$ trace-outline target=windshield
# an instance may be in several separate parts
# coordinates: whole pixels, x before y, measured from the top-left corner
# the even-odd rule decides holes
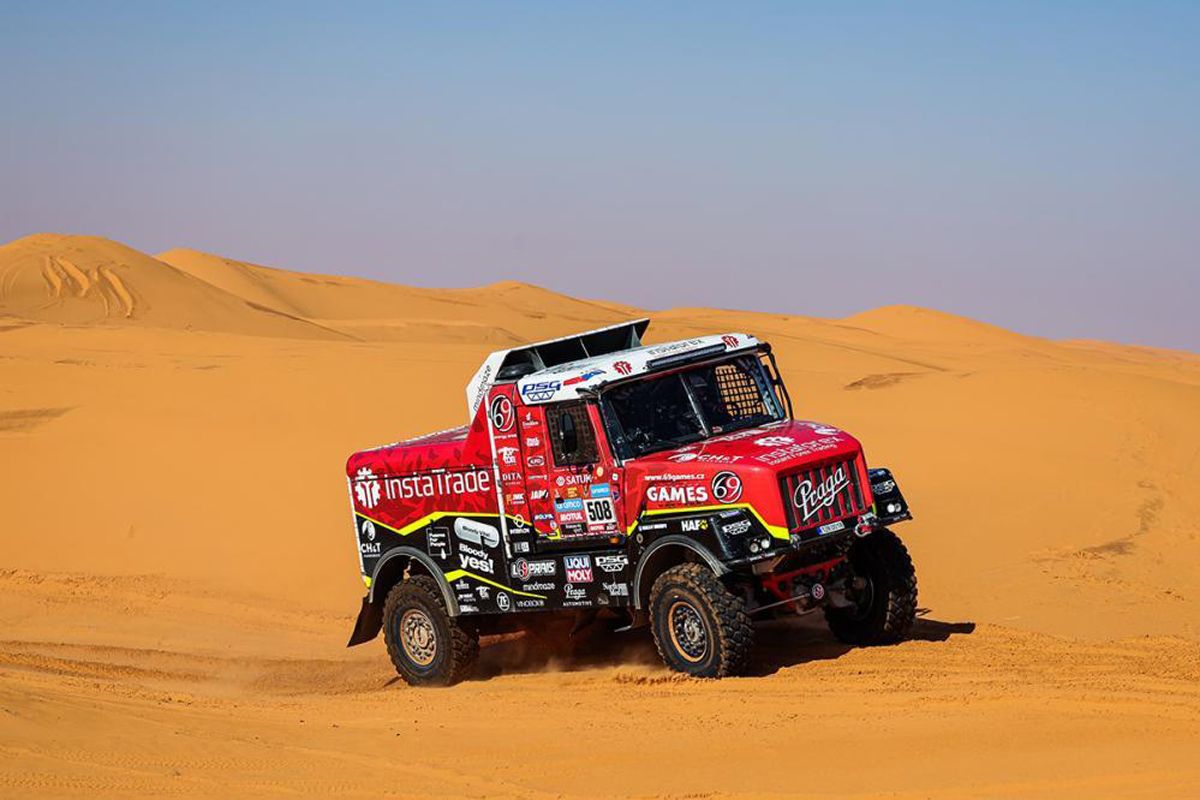
[[[782,419],[783,414],[763,366],[756,356],[746,355],[715,364],[709,364],[665,375],[644,379],[606,391],[603,396],[613,443],[622,458],[635,457],[697,441],[713,436]]]

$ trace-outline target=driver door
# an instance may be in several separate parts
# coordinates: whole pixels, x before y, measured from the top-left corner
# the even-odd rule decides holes
[[[545,491],[532,488],[528,495],[539,507],[534,508],[537,515],[549,521],[549,526],[537,526],[538,530],[552,540],[573,540],[617,537],[623,532],[619,498],[619,489],[595,404],[582,401],[571,401],[543,406],[546,440]]]

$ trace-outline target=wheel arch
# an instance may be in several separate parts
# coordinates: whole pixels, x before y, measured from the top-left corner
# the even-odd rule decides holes
[[[382,604],[391,588],[403,580],[406,574],[427,574],[434,580],[440,590],[449,616],[459,616],[459,610],[456,598],[444,576],[443,572],[428,554],[410,546],[402,545],[388,550],[375,566],[367,599],[371,605]]]
[[[658,539],[643,552],[638,561],[633,580],[633,593],[634,607],[640,609],[645,608],[648,602],[651,588],[658,576],[671,567],[690,561],[698,561],[705,564],[719,577],[729,573],[729,569],[706,547],[683,535],[673,534]]]

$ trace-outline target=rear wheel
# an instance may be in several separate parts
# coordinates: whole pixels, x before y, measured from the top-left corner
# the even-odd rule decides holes
[[[737,674],[746,667],[753,641],[753,628],[741,599],[729,592],[712,571],[701,564],[685,564],[668,569],[654,582],[650,597],[651,628],[657,648],[665,663],[674,670],[698,677],[722,677]]]
[[[403,581],[392,588],[386,599],[383,614],[383,630],[388,653],[398,673],[409,684],[415,686],[448,686],[463,680],[471,673],[478,655],[478,640],[476,635],[447,613],[441,591],[432,577],[417,575]]]
[[[854,542],[847,556],[853,572],[846,594],[851,606],[838,608],[826,606],[825,613],[831,632],[842,642],[859,645],[879,645],[899,642],[907,636],[914,623],[917,604],[917,582],[912,561],[902,541],[891,530],[883,529]]]

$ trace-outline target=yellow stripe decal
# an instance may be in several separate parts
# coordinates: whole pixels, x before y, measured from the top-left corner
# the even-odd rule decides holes
[[[506,591],[517,595],[542,599],[546,599],[546,596],[516,590],[487,578],[468,571],[459,569],[444,574],[445,579],[449,583],[463,577],[468,577]]]
[[[359,511],[355,510],[357,515],[385,529],[402,536],[406,536],[444,517],[500,517],[496,512],[456,511],[440,511],[434,512],[405,525],[401,528],[396,528]],[[517,518],[515,515],[505,514],[509,519],[515,522]]]
[[[773,538],[789,539],[789,532],[785,527],[769,524],[751,504],[747,503],[738,504],[697,506],[665,509],[656,509],[644,511],[642,517],[672,514],[681,514],[740,509],[747,511],[752,514]],[[631,534],[639,523],[640,519],[629,525],[627,534]]]

